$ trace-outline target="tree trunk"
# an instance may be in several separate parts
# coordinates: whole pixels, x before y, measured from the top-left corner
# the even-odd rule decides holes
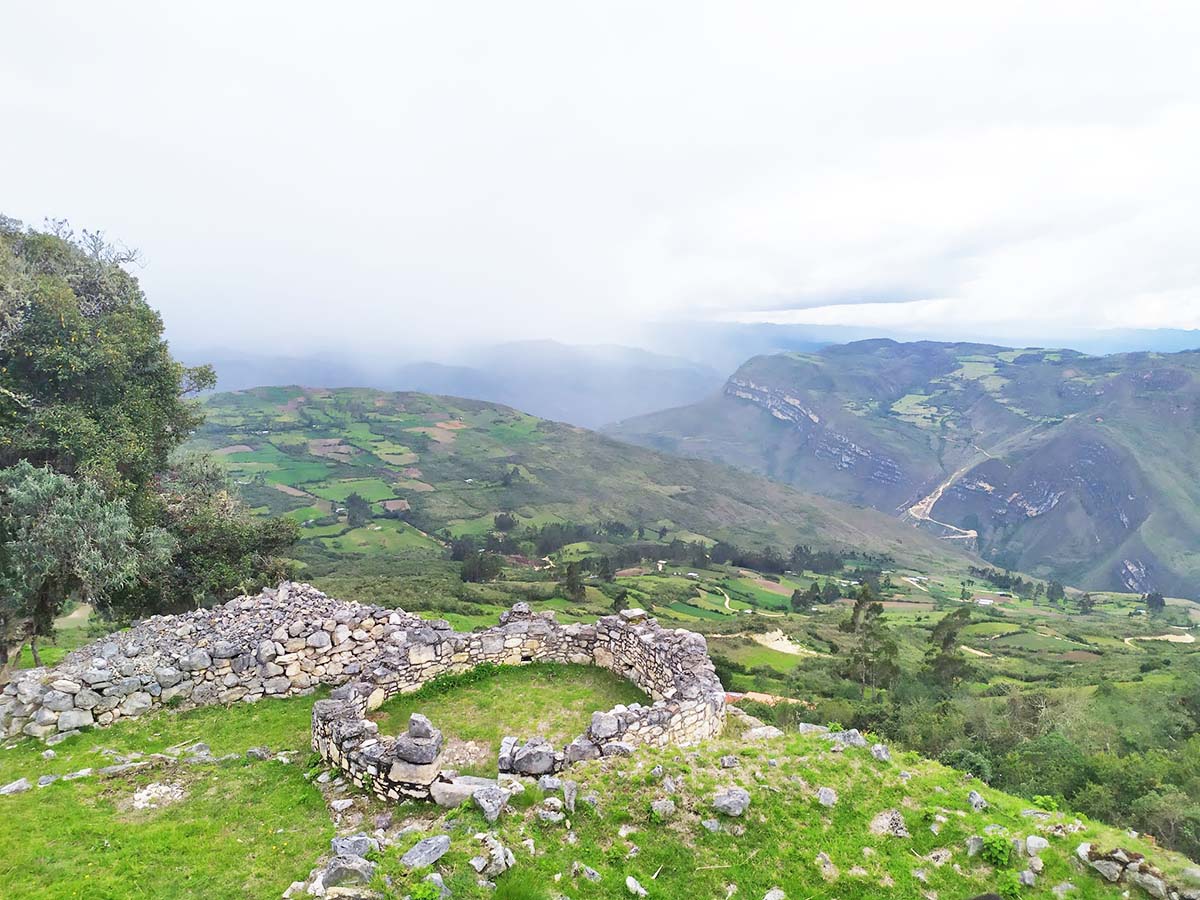
[[[42,662],[37,646],[37,634],[31,635],[29,643],[32,657],[35,667],[42,667]]]
[[[19,659],[21,650],[34,631],[34,623],[32,619],[25,619],[14,623],[0,635],[0,687],[6,685],[11,679],[11,674]]]

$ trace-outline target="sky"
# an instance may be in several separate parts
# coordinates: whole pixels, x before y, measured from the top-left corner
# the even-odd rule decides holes
[[[1200,9],[1193,3],[590,3],[243,2],[82,4],[41,0],[6,8],[0,70],[0,212],[32,224],[60,217],[141,250],[138,276],[176,344],[244,351],[412,354],[470,341],[550,337],[571,342],[647,343],[679,320],[849,325],[915,336],[966,336],[1037,345],[1054,335],[1109,329],[1200,328]]]

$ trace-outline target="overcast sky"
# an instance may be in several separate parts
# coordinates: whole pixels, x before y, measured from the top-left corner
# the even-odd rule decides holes
[[[684,318],[847,324],[938,335],[956,331],[1039,344],[1045,335],[1083,327],[1200,328],[1200,13],[1194,3],[971,3],[546,3],[38,2],[7,4],[0,47],[0,211],[35,225],[48,215],[105,232],[144,251],[139,276],[176,342],[289,352],[311,347],[404,348],[430,341],[546,335],[577,342],[643,339],[645,323]]]

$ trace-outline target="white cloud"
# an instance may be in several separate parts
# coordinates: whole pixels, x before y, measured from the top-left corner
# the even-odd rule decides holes
[[[1200,15],[1191,4],[699,4],[394,4],[231,3],[90,5],[42,2],[6,12],[6,52],[0,59],[0,170],[5,173],[4,211],[37,222],[46,214],[101,228],[145,251],[144,284],[178,338],[243,346],[397,348],[467,337],[550,335],[571,339],[621,338],[636,323],[687,315],[888,326],[922,332],[957,325],[1030,335],[1050,326],[1200,327],[1200,272],[1193,212],[1200,207]]]

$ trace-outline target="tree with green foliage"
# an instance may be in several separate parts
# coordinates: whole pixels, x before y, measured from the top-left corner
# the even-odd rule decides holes
[[[47,233],[23,229],[18,222],[0,217],[0,467],[23,460],[96,485],[108,501],[124,501],[136,544],[150,545],[164,529],[171,534],[177,557],[154,573],[147,569],[96,594],[108,611],[154,611],[159,603],[227,599],[234,591],[255,589],[280,575],[285,566],[273,555],[292,545],[297,533],[292,523],[255,524],[231,490],[202,490],[195,496],[181,496],[193,479],[171,471],[170,456],[203,419],[197,404],[187,396],[215,384],[211,367],[185,367],[173,359],[162,336],[162,320],[147,303],[136,279],[122,268],[136,255],[111,247],[98,232],[76,237],[63,222],[52,223]]]
[[[473,582],[477,583],[492,581],[498,577],[502,568],[501,558],[496,554],[484,551],[472,551],[466,555],[462,562],[460,573],[462,582]]]
[[[22,645],[30,640],[36,656],[36,638],[53,634],[53,622],[69,598],[99,602],[108,594],[167,564],[175,548],[173,539],[162,529],[136,530],[124,500],[109,500],[91,479],[77,479],[22,461],[0,472],[0,683],[4,683]]]
[[[1056,580],[1052,580],[1047,587],[1046,594],[1047,600],[1056,605],[1062,602],[1065,597],[1065,589],[1061,582]]]
[[[1155,591],[1144,595],[1143,602],[1147,610],[1150,615],[1158,615],[1164,612],[1166,607],[1165,598],[1161,592]]]
[[[860,617],[853,619],[855,640],[851,648],[845,675],[859,685],[860,698],[865,698],[868,688],[874,691],[891,686],[899,675],[899,646],[889,627],[885,624],[882,604],[871,600],[863,606]]]
[[[610,583],[616,579],[611,560],[607,555],[601,556],[596,564],[596,573],[598,578],[603,582]]]
[[[362,527],[369,524],[372,519],[372,510],[369,502],[357,492],[352,492],[345,500],[345,506],[347,517],[347,524],[352,528]]]
[[[519,520],[512,513],[506,512],[501,512],[494,516],[493,524],[496,530],[503,533],[507,533],[517,526]]]
[[[628,608],[628,591],[624,589],[619,589],[612,599],[611,608],[614,614]]]
[[[586,589],[582,578],[580,565],[576,560],[567,564],[561,584],[565,595],[570,599],[578,602],[584,600],[586,596]]]
[[[933,681],[947,691],[951,689],[961,681],[971,676],[973,668],[966,660],[959,646],[959,631],[971,622],[972,607],[959,607],[942,618],[932,630],[930,637],[930,645],[925,658],[925,666]]]
[[[79,240],[61,223],[55,223],[53,234],[21,230],[12,220],[0,221],[0,271],[5,271],[3,330],[0,334],[0,467],[24,459],[69,475],[91,477],[111,498],[126,498],[136,525],[145,517],[155,476],[167,468],[169,455],[203,419],[196,405],[184,397],[214,385],[215,377],[210,366],[188,368],[173,360],[162,336],[162,320],[145,300],[136,280],[121,267],[132,258],[108,245],[100,234],[85,232]]]
[[[820,586],[815,581],[803,592],[798,588],[794,590],[791,596],[790,604],[793,612],[799,613],[811,609],[822,601],[822,594]]]
[[[841,631],[854,634],[858,633],[868,613],[869,608],[873,605],[878,606],[880,614],[883,608],[878,604],[876,595],[869,582],[864,581],[860,586],[856,594],[850,616],[838,626]]]
[[[837,603],[841,596],[841,591],[831,578],[830,580],[827,580],[821,591],[822,601],[827,604]]]
[[[105,596],[101,610],[126,618],[202,605],[257,590],[264,585],[276,583],[292,575],[292,565],[284,556],[299,538],[299,527],[290,518],[262,518],[252,514],[233,487],[221,462],[208,454],[188,454],[156,478],[151,524],[175,537],[175,551],[169,565]]]
[[[1090,593],[1084,593],[1079,600],[1079,612],[1084,615],[1089,615],[1095,610],[1096,604],[1095,600]]]

